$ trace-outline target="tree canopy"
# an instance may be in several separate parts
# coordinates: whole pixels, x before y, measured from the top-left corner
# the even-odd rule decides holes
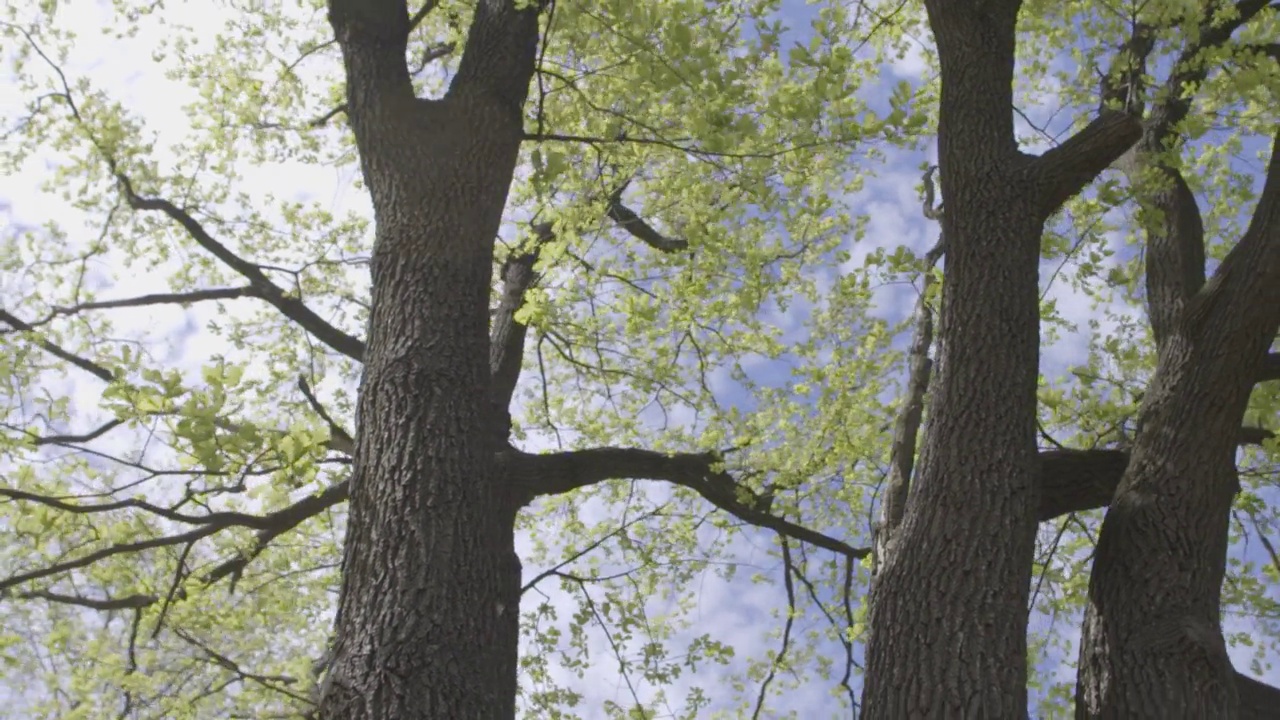
[[[845,717],[860,701],[876,530],[900,478],[910,479],[928,379],[910,370],[928,361],[936,303],[947,278],[936,222],[953,193],[933,181],[941,70],[924,8],[918,3],[560,1],[539,13],[537,60],[522,113],[523,135],[488,282],[492,392],[511,418],[497,464],[529,489],[515,528],[521,563],[519,709],[527,717]],[[366,191],[376,162],[357,153],[344,59],[325,2],[184,4],[121,1],[10,4],[0,27],[16,102],[4,109],[0,196],[6,213],[0,340],[4,411],[0,432],[0,649],[10,710],[28,717],[296,717],[312,712],[334,653],[331,641],[356,440],[356,397],[367,350],[375,221]],[[1138,146],[1049,217],[1040,251],[1039,505],[1028,631],[1031,715],[1069,717],[1076,692],[1076,659],[1102,517],[1130,458],[1142,404],[1175,319],[1162,316],[1151,258],[1190,222],[1210,277],[1249,231],[1276,240],[1275,198],[1261,200],[1280,113],[1280,12],[1266,3],[1023,3],[1017,18],[1016,133],[1025,153],[1058,149],[1104,108],[1145,117]],[[1237,672],[1278,683],[1271,663],[1280,643],[1277,469],[1280,359],[1273,347],[1247,399],[1221,601],[1223,629]],[[436,0],[409,9],[407,68],[417,98],[440,98],[457,78],[490,71],[472,23],[480,2]],[[482,162],[461,148],[451,162]]]

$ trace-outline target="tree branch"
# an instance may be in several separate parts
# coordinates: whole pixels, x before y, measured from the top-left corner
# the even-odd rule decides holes
[[[1138,172],[1149,158],[1161,184],[1144,203],[1153,210],[1156,217],[1147,223],[1147,297],[1148,311],[1157,345],[1161,347],[1186,314],[1188,304],[1205,283],[1204,227],[1197,201],[1179,169],[1175,156],[1167,157],[1180,141],[1176,129],[1190,111],[1193,97],[1189,91],[1205,81],[1211,65],[1202,58],[1202,52],[1226,43],[1234,31],[1263,9],[1266,3],[1255,0],[1244,0],[1236,5],[1238,15],[1215,26],[1216,18],[1210,15],[1202,21],[1196,41],[1182,50],[1161,90],[1162,96],[1148,117],[1142,140],[1134,151],[1133,162],[1122,168],[1129,176],[1131,184],[1138,185]]]
[[[254,547],[238,557],[228,560],[207,573],[203,579],[208,584],[214,583],[230,575],[237,576],[250,562],[264,551],[274,539],[334,506],[346,501],[349,496],[349,480],[343,480],[328,487],[320,493],[307,496],[285,508],[261,517],[260,530],[255,541]]]
[[[752,525],[770,529],[782,535],[853,558],[861,558],[870,553],[869,549],[852,547],[842,541],[768,513],[769,499],[736,482],[728,472],[714,468],[720,461],[715,453],[667,454],[643,449],[606,447],[586,450],[531,455],[511,448],[500,456],[506,478],[527,493],[529,499],[542,495],[560,494],[610,479],[638,479],[663,480],[693,490],[717,507]]]
[[[1136,119],[1141,111],[1145,89],[1141,82],[1148,56],[1154,45],[1155,27],[1137,23],[1130,37],[1116,54],[1113,68],[1102,78],[1102,104],[1098,118],[1063,144],[1047,152],[1039,158],[1046,189],[1042,210],[1046,216],[1079,191],[1141,138],[1147,152],[1162,149],[1173,129],[1189,112],[1191,100],[1185,93],[1187,88],[1197,86],[1207,75],[1210,66],[1200,58],[1202,51],[1224,44],[1237,29],[1268,5],[1265,0],[1243,0],[1236,5],[1237,15],[1230,20],[1214,25],[1215,17],[1206,18],[1201,24],[1197,41],[1183,50],[1163,88],[1164,98],[1153,110],[1144,128]]]
[[[1128,113],[1105,109],[1101,115],[1080,131],[1060,145],[1049,150],[1036,159],[1036,170],[1042,190],[1039,209],[1043,217],[1047,217],[1080,191],[1120,157],[1142,136],[1142,124]]]
[[[405,58],[409,34],[413,26],[405,0],[329,0],[329,20],[342,51],[347,83],[348,117],[359,126],[361,116],[381,114],[389,104],[406,103],[414,98],[414,92]],[[420,22],[431,7],[425,7],[414,20]]]
[[[1276,437],[1275,432],[1261,427],[1247,426],[1241,428],[1238,443],[1241,445],[1261,445],[1266,441]]]
[[[672,455],[632,448],[607,448],[547,454],[528,454],[509,448],[496,457],[502,474],[532,497],[567,492],[606,480],[625,478],[663,480],[692,489],[710,502],[744,521],[855,559],[866,556],[870,550],[851,547],[843,542],[768,513],[769,499],[736,482],[726,471],[712,469],[718,462],[714,453]],[[275,512],[262,516],[228,512],[199,516],[184,515],[134,500],[80,507],[61,500],[13,490],[0,491],[11,499],[30,500],[73,512],[96,512],[134,507],[148,511],[163,510],[160,515],[179,522],[203,525],[187,533],[113,546],[70,561],[0,580],[0,592],[29,581],[84,567],[113,555],[192,542],[234,525],[259,529],[255,548],[212,569],[202,579],[211,584],[240,572],[278,537],[348,499],[349,481],[341,481]],[[1053,450],[1040,452],[1042,490],[1038,518],[1042,523],[1068,513],[1106,507],[1128,465],[1129,455],[1125,450]]]
[[[128,176],[121,171],[114,156],[95,136],[86,124],[72,96],[72,91],[62,70],[43,53],[24,30],[24,35],[60,78],[65,98],[77,123],[82,127],[117,181],[130,207],[135,210],[158,210],[183,226],[194,240],[217,258],[249,280],[256,292],[285,315],[332,348],[359,361],[363,353],[363,342],[340,331],[321,319],[298,299],[290,298],[264,275],[258,267],[242,259],[212,238],[190,214],[163,198],[145,198],[136,193]],[[370,16],[394,10],[395,0],[332,0],[339,15],[354,8],[357,15]],[[100,372],[69,354],[60,356],[92,372],[110,383],[111,373],[99,367]],[[46,350],[58,354],[64,352],[54,346],[46,346]],[[404,42],[402,41],[400,54],[403,67]],[[403,0],[400,4],[401,15],[405,13]],[[331,20],[334,13],[331,7]]]
[[[255,515],[237,512],[212,512],[205,515],[184,514],[137,499],[129,499],[91,505],[78,505],[59,498],[44,496],[13,489],[0,488],[0,495],[15,500],[34,502],[71,513],[98,513],[132,508],[148,512],[172,521],[198,526],[189,532],[129,543],[118,543],[75,559],[53,564],[40,569],[0,579],[0,592],[27,582],[85,567],[104,559],[117,555],[194,542],[230,527],[244,527],[258,530],[257,540],[253,549],[238,557],[221,564],[205,576],[205,582],[211,584],[231,574],[240,572],[276,538],[324,511],[348,499],[348,481],[344,480],[329,486],[320,493],[309,495],[286,507],[265,515]]]
[[[325,126],[331,120],[340,114],[347,114],[347,104],[343,102],[323,114],[303,122],[301,126],[285,123],[260,121],[252,123],[252,127],[261,130],[280,129],[298,131],[320,128]]]
[[[550,454],[530,454],[510,449],[498,456],[499,469],[512,483],[522,487],[529,497],[563,493],[609,479],[622,478],[663,480],[692,489],[713,504],[744,521],[853,558],[863,558],[870,550],[851,547],[843,542],[768,513],[769,499],[736,482],[726,471],[712,469],[719,462],[712,453],[674,455],[629,448],[602,448]],[[0,580],[0,591],[31,581],[87,566],[114,555],[192,542],[232,526],[259,529],[254,548],[212,569],[202,579],[209,584],[239,573],[276,538],[348,499],[349,481],[344,480],[275,512],[260,516],[231,512],[194,516],[181,514],[134,499],[84,507],[16,490],[3,490],[3,494],[13,499],[35,501],[71,512],[100,512],[134,507],[175,521],[201,525],[188,533],[110,546],[82,557]],[[1041,452],[1043,489],[1038,517],[1042,522],[1067,513],[1107,506],[1129,461],[1127,452],[1111,450]]]
[[[1130,456],[1127,451],[1099,449],[1085,450],[1067,450],[1040,451],[1042,489],[1038,518],[1041,523],[1069,513],[1108,507],[1127,468]],[[1275,436],[1274,432],[1263,428],[1245,427],[1240,429],[1239,444],[1257,444]]]
[[[1218,332],[1248,333],[1251,339],[1266,343],[1259,350],[1264,352],[1274,339],[1280,319],[1280,126],[1273,137],[1272,150],[1265,181],[1249,225],[1239,242],[1231,249],[1212,277],[1188,303],[1186,313],[1187,328],[1192,332],[1199,332],[1208,326]]]
[[[1192,97],[1186,92],[1203,82],[1212,66],[1201,57],[1204,51],[1218,47],[1226,43],[1234,32],[1264,9],[1269,0],[1242,0],[1236,4],[1234,16],[1224,22],[1214,24],[1225,14],[1214,12],[1215,5],[1206,5],[1208,16],[1201,21],[1197,35],[1197,41],[1185,47],[1173,65],[1169,76],[1161,89],[1163,96],[1146,121],[1146,134],[1155,144],[1150,144],[1151,149],[1156,149],[1171,138],[1175,127],[1185,119],[1191,108]]]
[[[1253,44],[1248,47],[1257,51],[1279,62],[1280,62],[1280,42]]]
[[[93,514],[130,509],[141,510],[171,521],[191,525],[213,525],[219,528],[233,526],[240,526],[252,528],[262,528],[269,527],[268,516],[260,516],[238,512],[213,512],[203,515],[191,515],[182,513],[135,498],[130,498],[113,502],[93,504],[76,504],[57,497],[48,496],[9,488],[0,487],[0,496],[14,500],[35,503],[73,514]]]
[[[311,390],[309,383],[303,375],[299,375],[298,384],[300,390],[313,409],[329,426],[330,432],[329,447],[354,458],[355,448],[355,443],[353,438],[346,430],[333,420]]]
[[[179,293],[162,293],[119,299],[78,303],[70,306],[53,306],[50,312],[39,320],[29,323],[30,327],[37,327],[47,324],[59,317],[74,315],[82,311],[147,306],[166,304],[178,304],[185,305],[196,302],[247,297],[256,297],[260,294],[251,286],[231,288],[217,288]]]
[[[410,19],[407,33],[411,33],[417,28],[430,12],[436,9],[440,5],[440,0],[428,0]]]
[[[1157,345],[1161,347],[1182,317],[1186,305],[1205,283],[1204,225],[1196,199],[1181,172],[1169,164],[1162,163],[1158,166],[1166,186],[1155,192],[1149,202],[1159,217],[1161,226],[1148,228],[1146,272],[1148,313]]]
[[[922,213],[928,220],[942,221],[944,203],[935,203],[937,190],[933,176],[939,169],[937,165],[932,165],[927,168],[922,179],[923,188],[922,207]],[[933,249],[939,252],[939,258],[946,251],[944,246],[941,242]]]
[[[1113,59],[1111,69],[1101,78],[1099,114],[1103,114],[1108,110],[1121,111],[1136,117],[1141,116],[1145,103],[1145,84],[1143,79],[1147,68],[1147,61],[1155,43],[1156,28],[1148,23],[1136,22],[1133,27],[1129,38],[1121,45]]]
[[[1276,710],[1280,705],[1280,689],[1262,682],[1236,670],[1234,676],[1240,702],[1239,711],[1239,720],[1270,720],[1276,717]]]
[[[1265,357],[1260,375],[1257,382],[1265,382],[1269,381],[1280,380],[1280,353],[1268,353]]]
[[[192,542],[209,536],[222,528],[217,525],[207,525],[178,535],[167,536],[129,543],[117,543],[74,559],[56,563],[34,570],[9,576],[0,580],[0,593],[24,583],[86,567],[106,558],[128,553],[135,553],[147,550]]]
[[[108,383],[114,381],[114,375],[110,370],[99,364],[67,351],[58,345],[42,338],[36,338],[35,343],[45,351],[82,369]],[[8,324],[17,330],[25,332],[34,332],[34,327],[4,310],[0,310],[0,320]]]
[[[636,213],[622,203],[622,195],[629,184],[629,180],[617,188],[609,197],[607,207],[607,215],[623,229],[652,248],[667,253],[679,252],[688,248],[687,240],[679,238],[669,238],[661,234]]]
[[[1038,520],[1044,522],[1069,513],[1105,507],[1109,504],[1129,463],[1129,453],[1124,450],[1052,450],[1040,452],[1041,472],[1041,490]]]
[[[411,75],[415,77],[425,70],[426,66],[435,60],[445,57],[453,53],[456,48],[455,44],[451,43],[440,43],[426,48],[420,58],[418,63],[411,71]]]
[[[772,529],[786,536],[855,558],[864,557],[868,552],[768,513],[769,499],[736,482],[726,471],[712,469],[719,462],[713,453],[672,455],[633,448],[601,448],[550,454],[528,454],[510,448],[497,457],[504,476],[532,496],[563,493],[609,479],[625,478],[663,480],[692,489],[716,506],[753,525]],[[349,482],[344,480],[278,511],[262,516],[229,512],[198,516],[183,515],[136,500],[89,506],[76,506],[60,500],[12,490],[0,491],[9,498],[36,501],[73,512],[98,512],[134,507],[177,521],[204,525],[191,533],[119,546],[94,553],[84,558],[1,581],[0,589],[87,565],[111,555],[192,541],[234,525],[260,530],[255,547],[244,555],[225,562],[203,577],[209,584],[240,571],[278,537],[348,498]],[[1044,450],[1040,453],[1042,488],[1038,520],[1045,521],[1070,513],[1105,507],[1110,501],[1130,459],[1124,450]]]
[[[927,356],[933,341],[934,320],[933,309],[929,307],[928,295],[933,279],[933,267],[945,251],[941,240],[926,256],[921,286],[915,310],[915,330],[908,353],[908,371],[907,394],[896,418],[891,446],[890,473],[881,503],[880,521],[874,532],[873,544],[875,551],[873,569],[882,564],[891,552],[894,536],[905,514],[911,478],[915,460],[917,441],[932,370],[932,360]],[[925,174],[926,195],[924,205],[926,215],[939,212],[933,207],[932,167]]]
[[[539,16],[550,0],[531,0],[525,3],[514,0],[478,0],[457,72],[448,91],[448,96],[482,94],[498,99],[516,119],[520,118],[534,70],[539,39]]]
[[[49,445],[66,445],[89,442],[124,424],[126,420],[118,419],[113,419],[88,432],[80,434],[39,435],[29,430],[18,428],[14,429],[25,433],[29,442],[36,446]]]
[[[159,598],[153,595],[136,594],[120,598],[93,599],[79,596],[54,593],[50,591],[37,590],[28,592],[18,593],[17,597],[25,599],[42,599],[52,602],[78,606],[101,611],[109,611],[127,609],[135,609],[147,607],[157,602]]]
[[[525,295],[538,279],[534,269],[542,247],[556,238],[552,223],[540,223],[533,226],[535,237],[531,250],[509,256],[500,270],[504,288],[491,325],[490,354],[490,369],[492,380],[492,405],[500,426],[495,430],[504,441],[510,429],[510,403],[521,371],[527,327],[515,320],[515,315],[523,305]],[[660,234],[635,213],[621,203],[621,194],[627,185],[623,184],[610,196],[607,211],[609,217],[634,236],[654,248],[664,252],[674,252],[687,248],[689,243],[682,239],[670,239]]]
[[[1040,211],[1046,217],[1095,179],[1099,174],[1117,160],[1143,136],[1143,127],[1139,121],[1145,88],[1143,82],[1147,59],[1154,45],[1154,28],[1141,22],[1134,26],[1129,38],[1118,50],[1107,73],[1101,79],[1099,114],[1092,122],[1065,142],[1041,155],[1037,162],[1044,195]]]
[[[318,316],[299,299],[290,297],[267,277],[258,266],[243,259],[213,238],[195,218],[166,199],[142,197],[136,194],[129,179],[121,173],[115,173],[129,205],[135,210],[158,211],[180,224],[194,241],[229,267],[248,279],[259,296],[330,348],[357,361],[363,360],[364,342],[341,331]]]
[[[312,704],[311,699],[282,687],[298,683],[296,678],[281,675],[273,676],[263,675],[247,672],[240,665],[230,658],[215,651],[206,644],[197,639],[190,633],[176,627],[175,634],[184,641],[202,651],[210,662],[224,669],[240,680],[255,683],[270,690],[281,693],[295,700],[308,705]]]
[[[719,461],[714,453],[667,454],[641,449],[608,447],[546,454],[529,454],[511,448],[499,455],[499,463],[508,481],[520,487],[531,497],[564,493],[610,479],[637,479],[662,480],[694,490],[711,503],[750,524],[772,529],[786,536],[854,558],[866,557],[870,549],[854,548],[843,542],[768,513],[769,499],[736,482],[728,472],[713,469]],[[1040,452],[1042,496],[1037,516],[1043,522],[1068,513],[1107,507],[1128,465],[1129,455],[1125,450],[1053,450]]]
[[[538,279],[534,269],[542,247],[555,239],[552,223],[540,223],[533,226],[535,237],[532,247],[526,251],[513,254],[504,261],[501,273],[503,282],[502,293],[491,327],[490,352],[490,370],[492,381],[492,406],[499,420],[496,432],[504,441],[507,437],[511,426],[510,403],[517,384],[523,363],[527,326],[514,318],[523,305],[526,293]]]
[[[72,306],[59,306],[53,308],[52,316],[70,315],[85,310],[92,310],[147,306],[165,304],[176,304],[187,305],[193,303],[213,300],[234,299],[259,296],[259,290],[253,286],[241,286],[243,287],[214,288],[178,293],[158,293],[128,298],[78,303]]]

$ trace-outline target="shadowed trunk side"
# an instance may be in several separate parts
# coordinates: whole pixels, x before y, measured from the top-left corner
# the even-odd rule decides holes
[[[1231,505],[1238,488],[1235,461],[1241,421],[1253,384],[1265,375],[1267,353],[1280,325],[1280,161],[1275,152],[1280,140],[1277,134],[1266,182],[1248,230],[1205,287],[1157,287],[1148,294],[1168,304],[1159,311],[1160,353],[1156,372],[1140,411],[1140,428],[1129,465],[1103,523],[1094,564],[1081,646],[1077,717],[1238,717],[1242,693],[1254,688],[1235,681],[1221,630],[1220,595],[1225,570]],[[1198,221],[1171,224],[1149,250],[1148,263],[1166,263],[1166,268],[1179,269],[1177,257],[1193,256],[1183,246],[1204,241],[1200,234],[1179,235],[1178,228],[1199,227]],[[1165,202],[1180,204],[1161,213],[1170,219],[1198,215],[1194,197],[1187,191],[1162,194]],[[1194,273],[1149,268],[1147,284],[1178,283]],[[1186,188],[1179,176],[1174,188]]]

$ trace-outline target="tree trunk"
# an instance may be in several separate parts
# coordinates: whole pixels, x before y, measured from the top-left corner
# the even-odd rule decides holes
[[[939,126],[939,166],[944,205],[942,223],[946,262],[936,375],[917,477],[911,483],[905,515],[873,586],[862,710],[865,719],[1026,717],[1026,639],[1027,607],[1038,506],[1039,461],[1035,439],[1039,336],[1038,249],[1045,219],[1136,141],[1141,131],[1132,117],[1107,112],[1061,146],[1037,158],[1019,153],[1013,134],[1012,87],[1018,0],[930,0],[925,2],[938,47],[942,80]]]
[[[1097,547],[1082,642],[1077,709],[1078,717],[1235,717],[1237,701],[1220,626],[1219,596],[1225,565],[1230,505],[1237,489],[1234,462],[1236,428],[1248,393],[1235,388],[1225,398],[1208,389],[1221,386],[1216,367],[1207,366],[1186,341],[1170,341],[1141,411],[1143,431],[1137,438],[1125,479],[1107,514]]]
[[[515,717],[520,565],[514,550],[514,520],[520,501],[495,474],[495,413],[485,399],[490,393],[489,307],[493,250],[523,134],[522,113],[537,42],[537,6],[517,11],[511,1],[483,0],[478,5],[459,72],[443,101],[415,99],[404,61],[409,22],[404,2],[332,0],[330,18],[343,51],[348,84],[347,109],[375,210],[376,239],[372,265],[372,308],[357,420],[357,438],[334,655],[321,702],[321,717],[336,720],[479,719]]]
[[[1034,209],[1008,172],[991,167],[984,182],[961,183],[948,195],[944,233],[947,244],[947,277],[942,306],[942,342],[928,428],[906,515],[874,588],[863,709],[865,718],[1016,717],[1026,713],[1026,607],[1035,527],[1037,458],[1034,431],[1038,334],[1037,269],[1039,228]]]
[[[440,105],[415,105],[400,128],[381,128],[406,150],[387,165],[365,164],[378,218],[377,244],[373,260],[373,303],[357,422],[357,439],[337,636],[341,643],[323,716],[337,718],[506,718],[514,716],[520,567],[514,551],[515,504],[503,501],[494,472],[490,405],[475,400],[489,395],[488,301],[493,246],[509,180],[500,175],[515,162],[515,142],[495,143],[497,133],[472,130],[497,126],[503,119],[491,109],[449,99]]]
[[[906,513],[874,588],[862,710],[864,718],[1015,717],[1026,714],[1026,607],[1035,525],[1037,456],[1034,437],[1038,354],[1038,263],[1041,226],[1035,195],[1027,190],[1027,160],[1015,149],[1010,108],[1016,2],[989,2],[990,16],[973,3],[927,3],[940,54],[943,75],[939,139],[946,272],[939,333],[940,343],[930,418]]]
[[[1152,309],[1160,352],[1156,372],[1140,412],[1140,428],[1128,468],[1104,521],[1095,557],[1081,646],[1077,702],[1077,717],[1236,718],[1241,710],[1240,696],[1221,631],[1220,594],[1225,568],[1231,503],[1238,488],[1234,458],[1240,424],[1253,384],[1264,376],[1264,360],[1280,324],[1280,160],[1275,153],[1280,141],[1278,133],[1262,194],[1248,230],[1204,288],[1186,285],[1196,274],[1179,264],[1195,254],[1188,244],[1203,244],[1199,220],[1194,198],[1179,176],[1161,211],[1170,221],[1148,245],[1148,295],[1163,307]],[[1173,222],[1194,214],[1194,221]]]

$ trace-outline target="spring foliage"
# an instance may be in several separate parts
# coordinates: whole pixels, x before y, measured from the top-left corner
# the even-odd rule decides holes
[[[373,227],[343,113],[342,67],[322,3],[11,3],[0,26],[13,104],[4,107],[0,199],[5,204],[0,367],[0,655],[10,711],[21,717],[199,718],[297,716],[309,710],[333,620],[349,458],[333,427],[352,429]],[[514,441],[526,450],[632,445],[673,452],[719,450],[739,483],[774,495],[772,512],[864,548],[883,479],[921,263],[938,232],[920,213],[914,187],[931,154],[938,89],[928,30],[918,3],[560,1],[544,17],[544,41],[524,123],[529,136],[505,217],[494,287],[503,261],[538,244],[538,222],[557,229],[538,257],[539,280],[516,317],[531,328],[514,412]],[[527,717],[846,716],[857,697],[868,567],[743,524],[683,488],[627,479],[539,501],[520,518],[524,574],[521,705]],[[1142,306],[1141,180],[1110,172],[1051,221],[1043,246],[1041,427],[1046,446],[1125,447],[1155,353]],[[1277,12],[1268,9],[1200,59],[1209,68],[1175,153],[1203,209],[1210,268],[1244,231],[1280,106]],[[1025,150],[1039,152],[1084,123],[1098,104],[1098,78],[1137,20],[1162,27],[1147,70],[1158,79],[1203,21],[1203,3],[1164,1],[1129,5],[1029,2],[1023,9],[1016,103]],[[1248,416],[1260,429],[1240,455],[1241,481],[1222,609],[1237,668],[1264,675],[1279,646],[1276,471],[1280,448],[1264,430],[1280,412],[1280,386],[1269,382],[1254,391]],[[1070,714],[1076,641],[1100,510],[1063,516],[1041,527],[1031,623],[1034,716]],[[417,22],[409,49],[420,96],[439,96],[455,69],[471,3],[441,0]],[[619,207],[642,218],[648,237],[622,219]]]

